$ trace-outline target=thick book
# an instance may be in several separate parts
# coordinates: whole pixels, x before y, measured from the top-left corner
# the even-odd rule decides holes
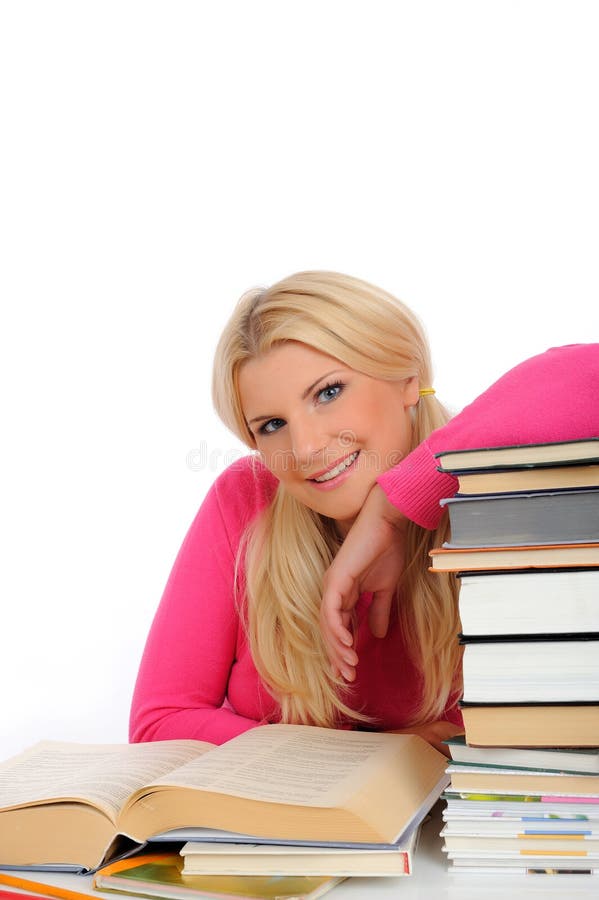
[[[451,790],[475,793],[483,793],[487,792],[524,794],[529,793],[542,793],[555,796],[560,794],[570,796],[580,794],[586,796],[595,795],[599,796],[599,776],[591,774],[570,774],[533,770],[473,767],[452,764],[446,769],[451,778]]]
[[[474,637],[462,635],[460,641],[464,644],[463,663],[463,700],[474,703],[599,702],[599,633],[584,633],[572,635],[530,635],[525,639],[515,640],[514,636],[498,637]]]
[[[471,496],[458,496],[442,500],[440,504],[446,506],[449,512],[451,540],[444,545],[451,548],[532,545],[552,545],[558,542],[569,543],[586,543],[599,541],[599,489],[582,489],[569,491],[548,491],[536,493],[520,493]]]
[[[560,543],[552,545],[499,547],[493,548],[483,547],[454,549],[446,547],[430,550],[431,571],[460,572],[474,571],[521,570],[544,568],[576,568],[599,567],[599,542],[579,543]]]
[[[502,703],[482,704],[460,701],[460,708],[464,722],[467,742],[475,746],[535,747],[544,746],[579,747],[599,747],[599,703],[574,703],[570,704],[556,703],[530,704],[517,703],[507,704]]]
[[[468,635],[521,635],[543,633],[549,634],[587,632],[599,632],[599,569],[554,569],[484,573],[464,573],[460,579],[459,609],[463,632]]]
[[[232,875],[324,875],[344,877],[355,876],[403,876],[412,874],[413,856],[419,831],[415,828],[408,837],[393,850],[295,846],[285,846],[273,844],[240,844],[187,842],[180,851],[185,863],[181,873],[186,876],[223,874]]]
[[[345,844],[394,844],[422,820],[447,783],[446,758],[418,736],[325,729],[307,726],[268,725],[252,729],[221,746],[195,741],[170,741],[132,745],[85,745],[44,742],[0,765],[0,867],[16,867],[57,865],[72,870],[90,870],[139,847],[155,835],[184,827],[207,827],[300,841]]]
[[[459,495],[496,494],[518,492],[533,492],[551,490],[599,487],[599,464],[591,465],[569,465],[546,467],[532,467],[501,469],[484,469],[457,473]]]
[[[467,745],[464,735],[458,735],[443,741],[448,746],[453,762],[491,766],[504,766],[513,768],[553,770],[574,773],[586,773],[599,775],[599,747],[574,749],[562,748],[512,748],[500,747],[484,748]]]
[[[440,470],[454,474],[461,471],[480,469],[537,466],[549,466],[599,462],[599,436],[587,439],[559,442],[481,448],[441,452],[436,454]]]
[[[165,898],[165,900],[199,900],[203,898],[219,898],[233,900],[317,900],[342,881],[343,877],[321,876],[247,876],[231,875],[191,876],[182,874],[183,860],[180,854],[156,854],[119,861],[101,869],[94,876],[93,885],[96,890],[120,893],[136,896]]]

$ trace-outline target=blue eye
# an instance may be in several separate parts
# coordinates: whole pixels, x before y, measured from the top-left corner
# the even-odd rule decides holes
[[[344,389],[343,383],[339,382],[334,382],[336,383],[327,384],[317,392],[316,397],[318,401],[327,403],[337,398]]]
[[[285,423],[284,419],[274,418],[264,423],[259,429],[259,434],[271,434],[279,430]]]

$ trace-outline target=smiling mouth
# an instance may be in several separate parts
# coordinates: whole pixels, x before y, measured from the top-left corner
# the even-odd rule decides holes
[[[317,483],[324,483],[333,479],[352,466],[359,455],[359,451],[355,451],[334,467],[316,478],[308,479]]]

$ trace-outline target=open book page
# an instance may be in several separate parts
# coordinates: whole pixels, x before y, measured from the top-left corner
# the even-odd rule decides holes
[[[191,787],[252,799],[306,806],[331,807],[339,806],[388,759],[397,754],[398,744],[402,739],[410,740],[410,736],[335,730],[313,727],[285,725],[267,725],[248,731],[211,753],[190,762],[165,778],[154,781],[155,785],[173,785]]]
[[[23,753],[0,764],[0,809],[59,799],[84,800],[100,808],[114,823],[120,809],[132,792],[213,748],[212,744],[196,741],[180,740],[128,745],[88,745],[50,741],[38,743]]]

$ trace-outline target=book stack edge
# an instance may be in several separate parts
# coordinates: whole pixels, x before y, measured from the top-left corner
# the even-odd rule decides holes
[[[460,580],[459,606],[462,629],[464,687],[461,705],[466,737],[447,741],[452,756],[442,834],[451,872],[599,875],[599,437],[589,440],[439,454],[440,468],[459,478],[458,495],[441,503],[448,507],[452,540],[431,554],[433,570],[455,572]]]

